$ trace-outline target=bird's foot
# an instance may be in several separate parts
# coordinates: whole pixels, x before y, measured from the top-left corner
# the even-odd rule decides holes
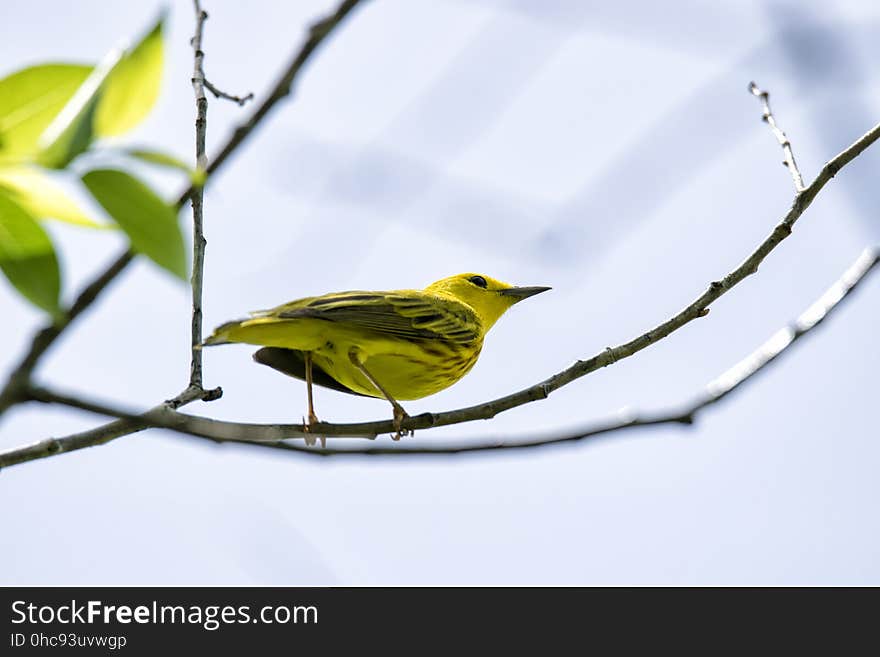
[[[319,438],[320,440],[322,449],[326,447],[326,436],[322,435],[318,436],[313,435],[311,426],[320,422],[319,418],[313,412],[309,412],[307,423],[305,418],[303,418],[303,429],[305,442],[307,446],[314,446]]]
[[[396,441],[400,440],[402,436],[410,436],[414,435],[414,431],[401,429],[401,423],[410,417],[402,407],[396,406],[394,409],[394,416],[393,420],[396,433],[391,438]]]

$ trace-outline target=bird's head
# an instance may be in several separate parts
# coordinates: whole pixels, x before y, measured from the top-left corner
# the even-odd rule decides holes
[[[472,273],[463,273],[436,281],[427,287],[424,291],[443,297],[455,299],[468,305],[477,313],[487,330],[497,321],[506,310],[519,301],[550,289],[542,286],[524,287],[516,287],[485,275]]]

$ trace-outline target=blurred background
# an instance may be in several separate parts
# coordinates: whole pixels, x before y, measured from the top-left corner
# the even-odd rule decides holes
[[[793,190],[780,150],[747,88],[750,79],[771,91],[773,108],[807,180],[880,118],[880,4],[858,1],[619,2],[480,0],[385,0],[365,3],[312,59],[295,90],[210,185],[206,199],[205,329],[254,309],[329,290],[417,287],[462,270],[481,272],[522,285],[552,285],[553,291],[514,308],[493,330],[475,369],[451,390],[405,405],[411,414],[462,407],[518,390],[610,345],[621,344],[674,314],[748,254],[788,210]],[[880,278],[874,276],[825,324],[774,366],[689,428],[659,428],[574,446],[461,458],[321,460],[251,448],[222,446],[153,429],[100,447],[8,468],[0,477],[0,584],[880,584],[878,393]],[[880,148],[874,146],[828,185],[786,241],[754,275],[712,307],[711,315],[639,354],[494,420],[422,432],[417,441],[528,436],[612,416],[622,408],[657,409],[684,401],[806,309],[880,233]],[[144,260],[137,261],[40,363],[38,381],[132,408],[147,408],[179,392],[188,377],[189,289]],[[206,0],[206,76],[227,92],[264,94],[300,43],[307,26],[336,3]],[[29,63],[97,60],[120,40],[140,34],[163,8],[161,2],[8,2],[0,35],[0,77]],[[189,412],[249,422],[298,422],[305,411],[304,384],[252,363],[248,346],[228,346],[205,353],[205,384],[226,391],[221,401],[187,407]],[[161,147],[189,159],[193,153],[192,3],[178,0],[170,5],[165,86],[159,106],[129,142]],[[50,224],[61,253],[68,299],[122,249],[121,236]],[[0,426],[1,449],[93,427],[104,419],[62,408],[31,405],[9,411]],[[4,284],[0,286],[0,371],[9,370],[44,320]],[[340,422],[388,417],[387,403],[317,389],[320,418]],[[249,112],[231,103],[210,99],[209,154]],[[181,180],[148,173],[171,198]]]

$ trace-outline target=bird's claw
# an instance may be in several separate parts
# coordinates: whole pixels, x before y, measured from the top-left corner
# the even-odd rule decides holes
[[[394,416],[393,420],[396,433],[392,435],[392,440],[398,441],[403,436],[410,436],[414,435],[414,431],[410,430],[402,430],[401,425],[402,421],[411,417],[401,408],[399,407],[394,409]]]
[[[326,447],[326,436],[322,435],[316,437],[312,433],[311,425],[321,423],[317,416],[312,412],[309,412],[308,421],[307,423],[305,418],[303,418],[303,429],[305,442],[307,446],[312,446],[316,445],[318,439],[320,439],[322,449]]]

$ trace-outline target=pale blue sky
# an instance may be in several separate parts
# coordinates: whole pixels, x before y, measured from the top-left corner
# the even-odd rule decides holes
[[[295,91],[214,181],[207,194],[206,325],[302,296],[340,289],[418,287],[458,271],[479,271],[520,284],[553,286],[554,290],[514,308],[493,330],[473,373],[444,393],[406,405],[411,413],[460,407],[520,389],[604,348],[627,340],[675,313],[750,252],[786,211],[793,195],[780,152],[746,86],[752,79],[771,90],[773,106],[807,178],[880,118],[880,6],[873,2],[602,2],[483,0],[373,0],[356,13],[316,57]],[[470,458],[322,461],[208,443],[152,430],[101,447],[10,468],[0,474],[0,584],[880,584],[877,388],[880,281],[875,278],[796,351],[688,430],[663,428],[580,446]],[[638,355],[494,420],[422,433],[419,440],[542,432],[612,415],[622,407],[655,408],[683,401],[809,306],[878,235],[880,149],[873,147],[829,185],[760,272],[717,303],[709,316]],[[179,392],[188,373],[188,289],[146,262],[137,262],[41,363],[38,380],[119,404],[145,408]],[[0,76],[30,63],[53,60],[91,61],[153,20],[161,3],[68,2],[7,2],[0,32]],[[265,92],[311,21],[334,3],[205,0],[207,76],[233,93]],[[260,422],[297,420],[304,414],[304,385],[251,362],[249,347],[232,346],[205,352],[205,385],[223,385],[224,399],[188,410],[220,418]],[[171,3],[166,86],[158,108],[131,139],[189,157],[192,151],[191,4]],[[102,418],[63,409],[34,406],[15,409],[0,423],[0,448],[89,428]],[[63,259],[67,298],[120,249],[119,237],[52,225]],[[0,369],[7,370],[43,319],[1,284]],[[377,419],[389,415],[386,403],[318,390],[317,410],[327,420]],[[220,143],[247,110],[211,99],[208,146]],[[171,196],[180,181],[150,175]]]

